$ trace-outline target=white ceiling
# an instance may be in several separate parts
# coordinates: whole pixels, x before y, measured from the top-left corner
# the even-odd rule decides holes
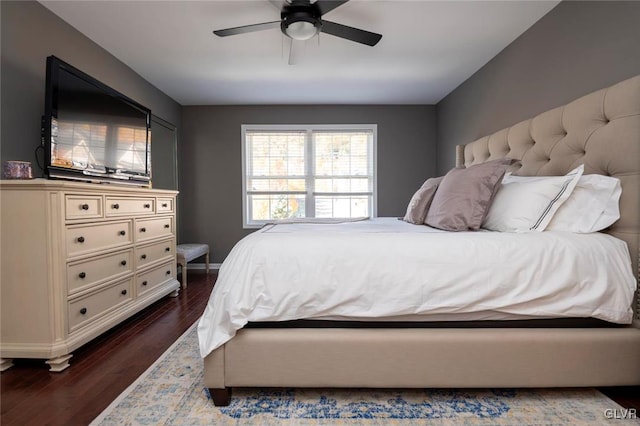
[[[456,1],[352,0],[323,16],[328,20],[382,34],[382,39],[374,48],[324,34],[301,44],[295,65],[288,65],[288,40],[276,29],[221,38],[212,34],[212,30],[277,20],[280,11],[267,1],[58,1],[40,0],[46,7],[129,66],[139,74],[182,105],[249,104],[435,104],[486,63],[556,5],[560,1]]]

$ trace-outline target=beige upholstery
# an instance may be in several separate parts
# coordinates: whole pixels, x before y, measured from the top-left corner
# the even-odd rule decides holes
[[[235,386],[362,387],[535,387],[640,385],[640,329],[638,320],[633,326],[615,328],[429,329],[243,329],[231,340],[205,358],[205,386],[216,389]],[[457,147],[457,166],[466,166],[504,157],[521,160],[514,172],[521,175],[563,175],[581,163],[585,163],[585,173],[599,173],[620,178],[623,190],[620,204],[621,218],[608,232],[628,243],[634,268],[638,268],[638,237],[640,233],[640,76],[581,98],[563,107],[557,108],[466,145]]]
[[[638,271],[640,224],[640,75],[607,88],[597,91],[582,97],[564,106],[551,110],[463,146],[459,146],[457,152],[457,167],[468,166],[497,158],[508,157],[521,161],[514,174],[527,176],[538,175],[563,175],[582,163],[585,167],[585,174],[601,174],[619,178],[622,186],[620,205],[621,217],[607,232],[627,242],[631,255],[634,271]],[[640,305],[635,303],[636,318],[640,319]]]
[[[208,387],[234,387],[272,386],[311,387],[535,387],[631,385],[640,383],[640,331],[630,327],[614,329],[412,329],[243,329],[232,340],[205,359],[205,382]],[[222,361],[225,365],[225,374],[210,374],[219,370]]]

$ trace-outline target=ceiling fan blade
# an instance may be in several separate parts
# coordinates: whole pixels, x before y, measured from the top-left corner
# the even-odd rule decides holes
[[[336,8],[349,1],[350,0],[318,0],[314,3],[319,9],[321,13],[321,15],[323,15]]]
[[[301,42],[291,39],[290,39],[290,44],[289,55],[288,64],[291,65],[296,65],[300,56],[301,45],[300,47]]]
[[[231,28],[212,31],[216,35],[222,37],[240,34],[253,32],[276,28],[280,28],[281,20],[275,21],[262,23]]]
[[[382,37],[382,35],[363,30],[329,21],[322,20],[321,32],[325,33],[356,42],[371,46],[375,46],[379,42]]]
[[[284,5],[287,4],[286,0],[269,0],[270,3],[280,11],[282,10]]]

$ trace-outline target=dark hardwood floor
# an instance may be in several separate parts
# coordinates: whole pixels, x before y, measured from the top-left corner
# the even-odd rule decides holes
[[[42,360],[16,360],[15,366],[0,375],[0,401],[1,413],[0,422],[3,426],[16,425],[87,425],[158,358],[203,312],[216,278],[215,274],[206,275],[200,271],[189,271],[189,286],[176,298],[164,298],[74,352],[70,368],[60,373],[50,373]],[[626,408],[636,408],[640,413],[640,387],[615,387],[600,390]]]
[[[87,425],[158,358],[164,351],[198,319],[204,310],[217,275],[189,270],[189,286],[182,290],[177,298],[165,297],[94,340],[73,352],[69,368],[60,373],[50,373],[42,360],[15,360],[14,366],[0,375],[0,422],[3,426],[16,425]]]

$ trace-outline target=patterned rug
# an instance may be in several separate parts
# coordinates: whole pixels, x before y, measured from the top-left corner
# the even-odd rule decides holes
[[[595,389],[551,389],[467,390],[447,389],[435,390],[413,389],[392,390],[346,389],[234,389],[229,407],[215,407],[203,382],[203,363],[198,351],[195,323],[139,378],[93,421],[91,425],[264,425],[368,425],[511,425],[515,426],[538,425],[600,425],[613,424],[636,425],[640,423],[637,419],[619,419],[626,411]]]

